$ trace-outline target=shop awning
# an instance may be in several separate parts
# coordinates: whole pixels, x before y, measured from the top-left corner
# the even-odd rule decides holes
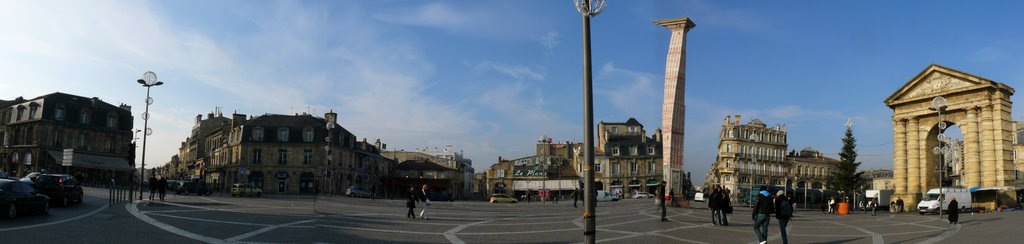
[[[132,168],[129,163],[125,158],[117,157],[95,155],[80,153],[74,153],[71,167],[86,168],[121,171],[132,170]],[[57,162],[61,162],[63,159],[63,152],[56,150],[48,150],[48,154]]]

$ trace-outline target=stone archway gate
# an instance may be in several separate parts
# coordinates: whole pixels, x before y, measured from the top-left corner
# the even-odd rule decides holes
[[[894,151],[893,164],[896,195],[904,199],[907,210],[915,208],[923,193],[929,189],[938,187],[938,174],[935,170],[939,158],[931,152],[938,144],[937,138],[939,118],[937,112],[929,109],[932,99],[938,96],[944,97],[949,105],[940,118],[947,123],[958,125],[963,133],[964,169],[961,181],[964,187],[1014,187],[1014,181],[1011,109],[1010,97],[1015,89],[1001,83],[932,63],[884,101],[887,106],[893,110],[894,138]]]

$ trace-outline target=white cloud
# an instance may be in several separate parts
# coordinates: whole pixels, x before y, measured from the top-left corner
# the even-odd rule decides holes
[[[540,71],[535,71],[534,68],[520,65],[515,65],[501,64],[489,61],[485,61],[480,63],[475,67],[479,70],[493,70],[511,77],[517,80],[534,80],[541,81],[545,79],[546,75],[542,67]]]
[[[550,31],[538,38],[538,42],[539,42],[541,46],[545,47],[545,55],[551,55],[554,49],[559,43],[559,33],[555,31]]]
[[[18,96],[35,96],[59,90],[85,96],[98,96],[109,102],[131,101],[136,117],[141,113],[142,89],[133,82],[143,71],[154,69],[166,84],[153,90],[156,101],[150,126],[156,132],[148,140],[147,166],[162,164],[177,153],[178,144],[189,135],[195,114],[204,114],[216,106],[253,115],[302,110],[308,105],[322,113],[332,109],[339,113],[343,125],[358,136],[370,138],[379,137],[392,145],[388,148],[412,148],[425,141],[435,145],[455,145],[470,150],[488,150],[493,153],[497,146],[486,143],[469,143],[487,138],[474,138],[479,123],[468,110],[427,93],[425,84],[433,73],[433,66],[411,38],[396,38],[396,30],[373,21],[355,8],[330,16],[341,19],[328,21],[324,13],[316,8],[281,2],[268,12],[247,12],[235,17],[247,18],[260,28],[225,39],[214,38],[214,34],[185,25],[142,2],[111,2],[63,3],[61,8],[49,8],[46,3],[22,2],[5,4],[5,10],[0,16],[0,28],[9,34],[0,39],[0,63],[0,74],[4,80],[25,81],[0,83],[0,96],[8,99]],[[527,77],[544,77],[531,70],[510,69],[505,72],[521,72]],[[434,7],[427,16],[442,17],[444,7]],[[137,119],[135,127],[142,128],[143,120]],[[89,75],[77,74],[72,70],[82,70]],[[304,67],[306,63],[322,67]]]
[[[633,111],[638,108],[654,106],[660,107],[663,101],[663,92],[661,78],[656,75],[648,73],[618,68],[611,61],[602,66],[595,80],[597,88],[595,92],[601,95],[606,96],[613,106],[622,111]]]

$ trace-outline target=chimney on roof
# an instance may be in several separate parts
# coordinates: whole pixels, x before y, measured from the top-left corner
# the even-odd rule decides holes
[[[731,116],[727,115],[724,120],[723,126],[724,125],[731,125]]]
[[[214,114],[215,113],[211,112],[206,115],[208,115],[207,118],[208,120],[213,118]]]
[[[734,125],[740,125],[741,121],[741,116],[739,115],[735,115],[734,117],[735,119],[735,121]]]
[[[240,126],[246,122],[246,115],[244,114],[240,114],[236,112],[237,113],[233,113],[232,116],[231,127],[236,129],[239,125]]]
[[[202,118],[202,114],[198,114],[196,117],[195,122],[197,124],[199,124],[201,122]]]

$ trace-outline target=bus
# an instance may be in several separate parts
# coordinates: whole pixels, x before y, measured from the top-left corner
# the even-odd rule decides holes
[[[839,197],[839,194],[830,190],[802,188],[791,188],[787,189],[782,186],[776,186],[754,185],[752,189],[759,189],[763,186],[766,187],[768,192],[774,197],[778,191],[786,190],[787,195],[791,197],[796,208],[809,209],[820,209],[823,203],[827,202],[830,197]],[[752,207],[756,202],[756,194],[758,194],[759,190],[755,190],[753,191],[747,191],[748,194],[739,196],[739,203],[745,203]]]

